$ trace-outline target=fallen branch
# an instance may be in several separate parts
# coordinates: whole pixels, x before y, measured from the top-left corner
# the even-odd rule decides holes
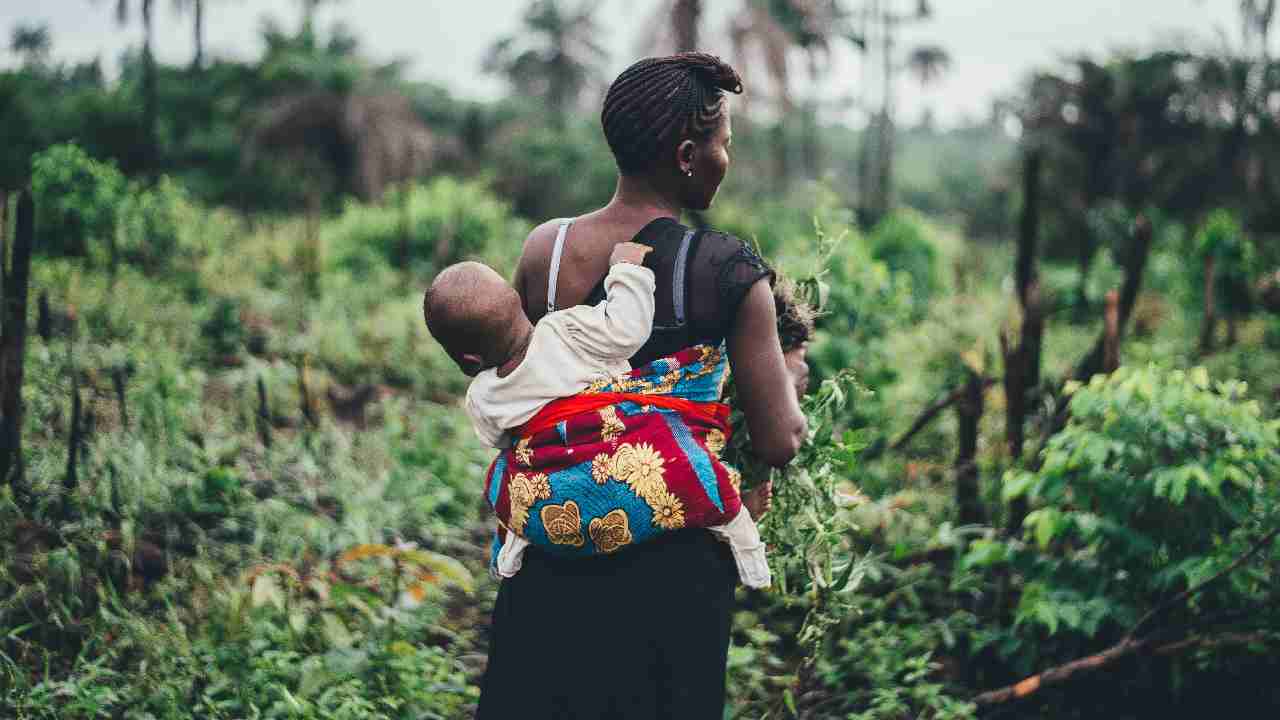
[[[934,402],[924,410],[907,431],[890,445],[890,450],[899,450],[907,444],[915,435],[932,421],[944,410],[959,401],[965,394],[967,390],[967,385],[954,389]],[[996,378],[984,377],[981,380],[981,386],[983,390],[997,382]]]
[[[1250,547],[1251,548],[1225,568],[1206,580],[1193,587],[1188,588],[1182,592],[1160,604],[1149,612],[1135,624],[1126,637],[1131,639],[1135,636],[1149,623],[1176,605],[1180,604],[1188,598],[1200,592],[1208,586],[1218,581],[1238,568],[1265,547],[1271,544],[1280,533],[1280,525],[1267,533]]]
[[[1237,569],[1263,548],[1280,536],[1280,526],[1266,534],[1227,567],[1210,578],[1162,603],[1142,618],[1120,642],[1098,653],[1054,667],[1009,686],[977,695],[972,701],[979,706],[994,705],[1029,697],[1045,687],[1064,683],[1076,674],[1097,670],[1155,644],[1159,634],[1136,640],[1135,635],[1155,618]],[[1157,647],[1154,651],[1159,654],[1171,654],[1202,644],[1226,644],[1229,638],[1247,638],[1248,643],[1261,638],[1255,635],[1224,635],[1215,637],[1196,636]]]
[[[1077,674],[1101,669],[1121,659],[1156,645],[1156,636],[1138,640],[1128,638],[1101,652],[1061,665],[1025,679],[1013,685],[979,694],[973,698],[973,702],[980,707],[996,705],[1029,697],[1045,687],[1061,684]],[[1217,636],[1195,636],[1153,647],[1152,653],[1163,656],[1174,655],[1195,647],[1240,644],[1266,641],[1267,636],[1261,633],[1228,633]]]

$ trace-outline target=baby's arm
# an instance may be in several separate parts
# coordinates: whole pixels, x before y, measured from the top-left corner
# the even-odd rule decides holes
[[[568,325],[574,339],[582,351],[594,357],[611,361],[629,359],[647,341],[651,332],[655,309],[654,293],[656,280],[653,271],[642,266],[643,258],[652,249],[643,245],[628,242],[617,245],[610,258],[611,268],[605,280],[606,299],[594,306],[574,308],[567,311],[572,320]]]

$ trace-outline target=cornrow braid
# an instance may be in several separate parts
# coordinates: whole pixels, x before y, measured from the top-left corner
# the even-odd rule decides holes
[[[705,139],[713,133],[723,118],[725,92],[742,93],[741,78],[733,68],[713,55],[697,52],[685,52],[670,56],[642,59],[626,69],[611,85],[605,98],[601,119],[606,138],[622,174],[633,174],[648,171],[666,147],[672,147],[685,138]]]

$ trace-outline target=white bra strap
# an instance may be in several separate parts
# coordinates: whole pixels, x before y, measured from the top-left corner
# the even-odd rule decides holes
[[[555,241],[550,265],[547,295],[547,313],[555,312],[555,300],[557,283],[563,248],[569,226],[573,223],[572,219],[560,220],[560,226]]]

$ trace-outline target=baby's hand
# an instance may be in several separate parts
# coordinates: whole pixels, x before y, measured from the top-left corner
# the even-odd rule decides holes
[[[642,266],[644,258],[653,248],[642,244],[631,242],[624,242],[615,246],[611,254],[609,262],[610,267],[620,263],[628,263]]]

